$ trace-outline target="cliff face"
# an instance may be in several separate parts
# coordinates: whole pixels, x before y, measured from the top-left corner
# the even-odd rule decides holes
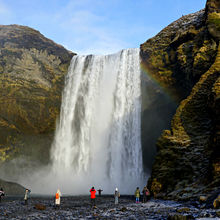
[[[6,196],[11,195],[24,195],[25,189],[24,187],[16,183],[5,181],[0,179],[0,183],[1,189],[2,187],[4,191]]]
[[[64,76],[67,72],[68,67],[71,59],[74,54],[67,50],[63,47],[46,38],[36,30],[23,26],[14,25],[4,26],[0,25],[0,30],[0,119],[0,163],[8,161],[17,157],[25,156],[31,160],[37,159],[44,163],[48,162],[48,156],[54,130],[56,119],[59,114],[59,107],[61,103],[61,97],[64,80]]]
[[[219,45],[220,5],[219,1],[215,0],[207,0],[206,9],[190,15],[184,16],[161,31],[158,35],[141,45],[141,53],[143,64],[154,78],[160,82],[173,93],[175,92],[178,99],[182,100],[172,120],[171,129],[163,132],[157,143],[157,155],[153,167],[151,177],[148,182],[148,186],[156,197],[160,197],[168,199],[193,199],[203,194],[208,195],[219,188],[220,182],[220,156],[217,148],[220,144],[219,140],[220,128],[219,112],[220,106],[220,49]]]

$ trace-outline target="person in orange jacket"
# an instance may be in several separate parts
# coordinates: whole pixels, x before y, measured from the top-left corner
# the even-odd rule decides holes
[[[61,207],[60,206],[60,197],[62,196],[60,190],[58,189],[56,194],[55,195],[55,208]]]
[[[90,190],[91,196],[91,206],[95,206],[95,202],[96,194],[95,196],[96,191],[94,187],[93,186]]]

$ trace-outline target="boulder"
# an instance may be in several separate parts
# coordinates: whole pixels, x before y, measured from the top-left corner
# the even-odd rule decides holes
[[[213,203],[213,207],[216,209],[219,209],[220,207],[220,194],[214,201]]]
[[[199,199],[199,201],[204,203],[205,201],[206,203],[207,197],[205,196],[200,196]]]
[[[38,210],[45,210],[46,208],[46,206],[42,204],[35,204],[34,208]]]

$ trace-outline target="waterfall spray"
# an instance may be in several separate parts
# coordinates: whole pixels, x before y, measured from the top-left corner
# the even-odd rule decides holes
[[[69,193],[85,193],[93,185],[97,187],[102,187],[106,193],[111,193],[116,186],[124,193],[129,193],[138,186],[144,186],[143,174],[142,155],[140,132],[141,108],[140,70],[139,49],[126,49],[115,54],[103,56],[96,56],[92,55],[84,56],[73,56],[65,82],[65,86],[62,97],[61,111],[51,152],[53,171],[59,180],[57,184]],[[68,181],[71,187],[68,187]],[[74,188],[75,192],[71,191]]]

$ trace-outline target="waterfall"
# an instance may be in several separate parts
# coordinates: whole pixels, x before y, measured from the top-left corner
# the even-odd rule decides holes
[[[123,193],[133,193],[137,186],[141,187],[146,183],[143,174],[142,155],[140,131],[141,127],[141,101],[140,70],[139,49],[126,49],[115,54],[103,56],[96,55],[78,56],[73,56],[65,81],[65,87],[62,96],[62,102],[60,116],[58,121],[54,140],[51,151],[51,156],[53,171],[56,175],[57,184],[64,191],[75,194],[87,193],[88,189],[92,186],[104,189],[104,193],[113,193],[116,186]]]

